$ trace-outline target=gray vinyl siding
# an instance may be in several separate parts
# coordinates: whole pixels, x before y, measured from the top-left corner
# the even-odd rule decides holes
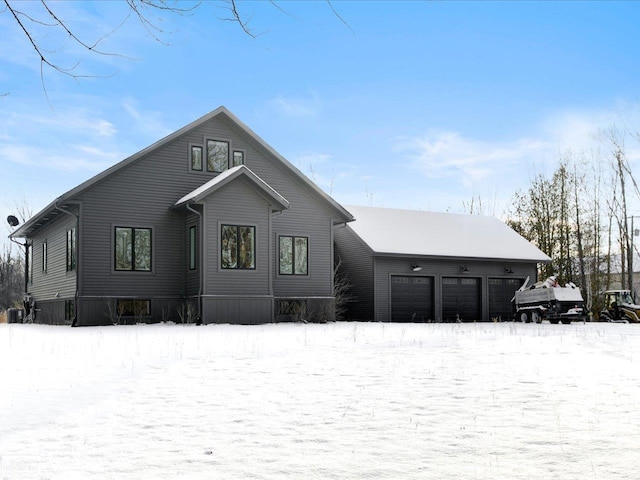
[[[482,320],[487,321],[489,313],[488,278],[524,278],[528,276],[535,279],[537,267],[535,263],[517,263],[506,260],[496,261],[469,261],[465,260],[378,256],[374,257],[375,265],[375,297],[376,301],[375,320],[384,322],[389,321],[391,313],[391,286],[390,279],[391,275],[406,275],[429,276],[434,277],[434,299],[435,321],[438,322],[442,321],[442,277],[478,278],[481,284]],[[419,273],[412,273],[410,267],[414,262],[423,267]],[[512,274],[506,275],[505,270],[506,264],[514,270]],[[462,264],[468,268],[468,272],[463,274],[459,271]]]
[[[333,296],[332,231],[334,218],[323,200],[279,161],[264,152],[262,148],[241,135],[234,129],[227,127],[226,133],[231,140],[231,150],[236,149],[245,151],[245,165],[290,202],[290,207],[274,218],[273,222],[274,248],[276,249],[273,264],[275,274],[273,288],[276,297],[302,296]],[[287,235],[304,236],[309,238],[309,276],[284,276],[278,274],[278,246],[277,239],[279,235]]]
[[[341,261],[341,271],[345,272],[351,285],[351,294],[355,301],[350,303],[347,313],[348,320],[370,321],[375,319],[374,306],[374,264],[371,250],[360,239],[348,225],[336,229],[334,233],[335,239],[336,262]]]
[[[318,298],[332,296],[332,227],[340,213],[269,151],[222,115],[208,120],[157,148],[149,148],[145,154],[115,169],[68,199],[83,206],[77,239],[79,250],[78,314],[81,324],[100,324],[109,319],[104,310],[110,301],[117,298],[148,299],[152,301],[153,321],[160,320],[164,314],[157,307],[199,294],[201,274],[206,277],[204,294],[211,296],[207,304],[219,316],[232,315],[227,320],[246,319],[255,324],[261,317],[269,321],[273,318],[273,296]],[[200,221],[191,211],[172,208],[178,200],[218,175],[206,170],[206,139],[229,141],[229,151],[242,150],[248,167],[291,203],[290,208],[273,217],[265,200],[241,181],[234,181],[213,194],[204,211],[225,223],[255,225],[259,252],[256,271],[221,272],[218,266],[218,222],[207,222],[206,230],[198,224],[198,233],[205,243],[205,251],[198,251],[198,256],[206,255],[203,270],[190,271],[188,263],[188,227]],[[123,272],[114,270],[114,230],[116,226],[152,229],[152,272]],[[309,275],[295,278],[277,276],[277,238],[279,234],[309,237]],[[75,273],[62,278],[51,270],[55,258],[61,251],[52,242],[49,246],[49,287],[38,287],[42,300],[53,299],[56,292],[72,297],[75,292]],[[248,316],[234,312],[233,302],[224,306],[218,300],[223,296],[244,295],[255,300],[245,302]],[[203,146],[204,163],[202,172],[190,170],[190,145]],[[39,254],[39,233],[35,239],[34,256]],[[68,216],[67,223],[75,221]]]
[[[204,207],[205,229],[205,245],[204,254],[206,278],[204,295],[271,295],[270,286],[270,265],[271,251],[269,237],[271,212],[268,203],[243,181],[239,181],[227,185],[207,198]],[[221,224],[230,225],[255,226],[255,269],[222,269],[220,265],[220,240]]]
[[[273,298],[270,296],[259,296],[244,295],[240,296],[229,296],[213,297],[205,296],[203,299],[204,323],[226,323],[249,324],[262,324],[271,322],[273,319]]]
[[[67,230],[76,227],[76,221],[75,217],[60,213],[57,219],[29,240],[32,245],[32,270],[33,274],[32,281],[28,286],[28,292],[38,301],[57,298],[62,299],[70,299],[74,297],[76,292],[76,271],[66,271],[66,248]],[[42,248],[43,242],[47,242],[47,272],[42,271],[43,252]]]
[[[71,320],[65,320],[65,299],[61,300],[45,300],[37,302],[37,313],[36,322],[51,325],[71,325]]]
[[[283,212],[274,222],[274,235],[283,232],[308,236],[310,244],[310,276],[304,279],[275,279],[274,292],[279,295],[299,294],[314,295],[331,295],[332,286],[331,247],[331,216],[316,194],[284,168],[280,162],[267,156],[217,117],[173,142],[120,170],[86,191],[80,196],[84,206],[84,232],[85,262],[83,286],[85,295],[97,295],[107,290],[116,296],[134,290],[143,295],[176,293],[176,285],[181,284],[180,291],[186,293],[184,260],[186,250],[184,213],[169,209],[177,200],[215,176],[211,173],[191,171],[189,167],[189,145],[201,145],[206,149],[206,139],[229,140],[230,150],[239,149],[245,151],[245,164],[290,202],[291,208]],[[153,273],[113,272],[113,229],[115,225],[153,227]],[[228,199],[232,203],[238,199]]]
[[[191,297],[199,294],[201,277],[201,270],[200,261],[202,257],[202,240],[201,242],[202,230],[199,218],[196,214],[192,213],[187,216],[186,223],[184,240],[185,242],[185,253],[184,262],[186,273],[186,295]],[[193,270],[190,269],[189,246],[189,231],[192,226],[196,228],[196,268]]]

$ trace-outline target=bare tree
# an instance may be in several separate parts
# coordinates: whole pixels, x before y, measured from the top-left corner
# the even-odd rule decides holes
[[[16,255],[12,244],[7,244],[0,253],[0,311],[14,306],[18,303],[22,296],[24,288],[24,263],[21,255]]]
[[[78,28],[62,14],[60,4],[50,0],[40,0],[36,2],[25,2],[17,0],[2,0],[4,8],[0,10],[0,14],[9,14],[28,43],[35,52],[40,63],[40,76],[44,86],[44,69],[49,68],[59,73],[76,79],[97,76],[89,72],[83,72],[79,68],[81,62],[80,58],[59,57],[60,49],[50,44],[54,41],[68,41],[72,47],[86,54],[127,58],[121,53],[102,48],[105,41],[119,30],[131,19],[136,19],[147,34],[159,43],[167,44],[164,39],[166,33],[163,24],[165,17],[187,16],[193,14],[203,5],[210,3],[199,0],[127,0],[118,4],[122,6],[122,18],[105,33],[97,33],[81,34]],[[240,8],[241,0],[219,0],[215,2],[226,14],[217,19],[237,23],[245,34],[253,38],[257,35],[250,26],[252,16],[243,14]],[[350,29],[348,23],[342,18],[329,0],[324,0],[334,15]],[[270,4],[283,13],[288,13],[274,0],[269,0]]]

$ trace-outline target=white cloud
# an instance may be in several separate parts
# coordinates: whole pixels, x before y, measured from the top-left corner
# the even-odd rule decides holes
[[[130,98],[125,100],[123,103],[123,108],[129,115],[133,121],[136,130],[146,134],[157,139],[161,138],[171,133],[173,131],[163,123],[163,115],[161,112],[153,111],[145,111],[140,109],[136,100]]]
[[[36,167],[38,171],[45,170],[52,170],[70,172],[85,171],[96,173],[108,167],[119,160],[118,154],[101,152],[93,146],[77,145],[71,145],[61,151],[53,151],[47,148],[32,146],[24,144],[2,144],[0,148],[0,158],[4,158],[13,163],[28,167]]]
[[[624,147],[627,158],[632,162],[640,161],[640,139],[637,135],[640,130],[640,111],[637,106],[622,104],[613,109],[600,111],[563,111],[545,121],[542,126],[543,131],[557,147],[558,151],[564,152],[569,151],[588,155],[594,152],[601,152],[605,157],[611,153],[611,144],[608,139],[610,134],[614,134]]]
[[[399,140],[395,147],[396,151],[403,152],[422,173],[429,178],[457,178],[466,185],[481,181],[495,174],[497,169],[503,169],[520,164],[525,159],[534,160],[547,152],[553,146],[547,141],[531,139],[521,139],[509,142],[492,142],[468,138],[457,132],[445,131],[429,131],[424,136],[404,139]]]
[[[319,108],[319,101],[315,95],[311,95],[311,98],[307,99],[301,98],[286,98],[282,95],[278,95],[267,102],[267,108],[286,116],[291,117],[306,117],[315,116]]]
[[[624,106],[616,109],[587,111],[569,110],[556,112],[532,127],[531,136],[509,140],[491,141],[468,137],[459,132],[431,130],[421,136],[396,139],[394,150],[404,155],[427,179],[455,179],[464,187],[477,186],[492,180],[496,185],[504,185],[506,177],[515,184],[518,180],[526,182],[536,169],[554,169],[560,159],[567,153],[590,155],[600,152],[606,156],[611,150],[602,133],[614,128],[619,138],[623,141],[627,157],[632,163],[640,160],[640,144],[637,132],[640,132],[640,117],[638,108]]]
[[[20,115],[15,115],[8,119],[4,120],[0,120],[0,125],[5,124],[6,129],[13,125],[20,127],[27,125],[31,125],[31,132],[35,134],[34,129],[42,130],[44,133],[53,137],[58,137],[60,133],[67,135],[72,132],[74,136],[89,136],[112,137],[118,132],[113,123],[103,118],[101,118],[93,111],[82,108],[70,108],[63,110],[57,110],[43,114],[41,112],[35,113],[30,112]]]
[[[298,164],[303,166],[303,167],[311,165],[323,164],[329,161],[333,158],[332,154],[313,152],[309,152],[298,155],[297,162]]]

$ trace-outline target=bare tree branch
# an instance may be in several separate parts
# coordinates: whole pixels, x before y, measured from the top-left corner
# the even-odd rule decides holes
[[[348,23],[341,17],[334,7],[331,0],[326,0],[327,3],[334,14],[355,36],[355,33]]]
[[[130,58],[120,53],[112,52],[99,48],[104,41],[120,29],[131,17],[135,17],[146,31],[148,35],[158,42],[167,45],[162,36],[165,32],[161,26],[162,18],[156,14],[167,14],[184,16],[191,14],[204,3],[200,0],[193,0],[185,6],[185,2],[180,3],[176,0],[126,0],[127,12],[122,21],[107,33],[94,40],[89,41],[81,36],[70,23],[57,13],[54,2],[50,0],[38,0],[42,7],[44,19],[29,13],[19,5],[28,5],[15,0],[1,0],[5,7],[2,11],[8,11],[39,58],[41,81],[46,94],[44,75],[47,68],[75,79],[96,77],[98,76],[77,71],[82,60],[73,61],[72,65],[66,66],[56,61],[54,55],[58,51],[45,49],[45,42],[39,40],[33,28],[40,27],[62,33],[74,44],[89,53],[101,56]],[[252,15],[247,17],[241,13],[239,8],[240,0],[222,0],[231,16],[220,20],[236,22],[245,34],[253,38],[259,37],[250,26]],[[325,0],[334,15],[353,32],[350,26],[338,12],[331,0]],[[276,0],[268,0],[270,4],[282,13],[297,18],[282,8]]]
[[[246,34],[252,38],[256,38],[256,35],[250,30],[249,26],[252,16],[247,20],[243,20],[237,8],[236,0],[226,0],[229,6],[225,8],[231,12],[232,18],[221,18],[221,20],[226,21],[230,21],[238,23],[242,29]]]

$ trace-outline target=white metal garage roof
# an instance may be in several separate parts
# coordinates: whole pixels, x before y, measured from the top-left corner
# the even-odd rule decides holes
[[[490,259],[501,259],[544,262],[550,262],[550,258],[540,250],[497,218],[488,216],[471,215],[358,206],[347,206],[356,219],[348,225],[375,253],[426,256]]]

